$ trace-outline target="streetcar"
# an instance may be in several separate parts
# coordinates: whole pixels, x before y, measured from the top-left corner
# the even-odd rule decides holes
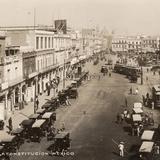
[[[152,99],[154,103],[155,107],[160,107],[160,85],[154,85],[152,88]]]
[[[114,67],[114,72],[117,73],[124,75],[132,82],[137,82],[138,77],[140,77],[141,73],[141,71],[139,67],[130,66],[126,66],[122,64],[116,64]]]

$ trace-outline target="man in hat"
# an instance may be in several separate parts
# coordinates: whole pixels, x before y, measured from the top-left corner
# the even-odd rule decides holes
[[[124,142],[120,142],[120,144],[118,146],[121,158],[122,157],[124,157]]]

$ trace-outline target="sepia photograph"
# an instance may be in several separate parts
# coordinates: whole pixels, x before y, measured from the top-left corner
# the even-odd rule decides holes
[[[159,19],[160,13],[160,0],[0,0],[0,160],[160,160],[160,23]]]

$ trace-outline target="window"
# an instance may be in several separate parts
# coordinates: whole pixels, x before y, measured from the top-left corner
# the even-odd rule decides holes
[[[6,57],[7,56],[9,56],[9,50],[5,50]]]
[[[2,51],[2,45],[0,45],[0,55]]]
[[[15,70],[17,70],[17,67],[15,67]]]
[[[37,61],[38,63],[36,64],[38,64],[37,68],[39,72],[39,60]]]
[[[47,37],[45,37],[45,48],[47,48]]]
[[[43,37],[41,37],[41,49],[43,49]]]
[[[14,55],[14,50],[10,50],[10,55]]]
[[[36,49],[39,49],[39,37],[36,37]]]
[[[48,48],[50,48],[50,36],[48,39]]]
[[[54,40],[52,36],[52,49],[54,46]]]

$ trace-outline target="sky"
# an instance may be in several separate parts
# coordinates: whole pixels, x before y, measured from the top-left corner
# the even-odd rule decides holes
[[[53,20],[60,19],[67,19],[68,26],[78,29],[82,28],[97,27],[101,28],[101,29],[105,27],[109,32],[113,31],[118,34],[139,34],[160,35],[160,0],[0,0],[0,26],[9,26],[34,25],[34,7],[36,11],[36,24],[49,25],[53,25]]]

